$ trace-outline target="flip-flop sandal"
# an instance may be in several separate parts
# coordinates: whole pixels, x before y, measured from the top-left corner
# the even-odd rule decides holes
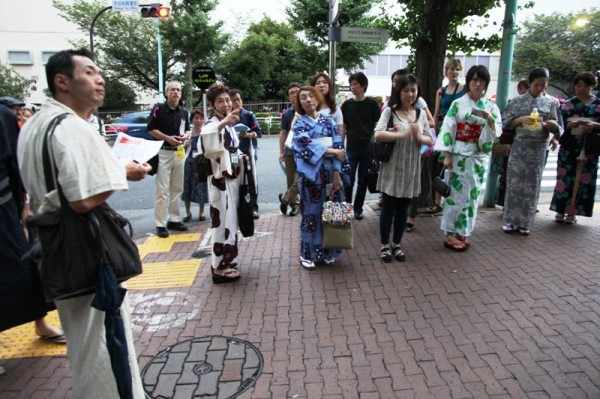
[[[213,268],[212,271],[212,280],[214,284],[221,284],[233,282],[237,280],[241,277],[240,273],[237,270],[230,268],[224,270],[223,274],[216,274]]]
[[[57,335],[49,336],[47,335],[39,336],[40,339],[47,342],[58,344],[66,344],[66,338],[64,334],[59,334],[61,335]]]
[[[565,216],[562,214],[556,214],[554,220],[557,223],[564,223],[565,219]]]
[[[467,248],[464,244],[464,243],[456,239],[455,240],[449,241],[444,241],[444,247],[445,247],[454,251],[458,252],[462,252],[466,250]]]
[[[461,242],[462,242],[466,249],[470,247],[471,242],[469,237],[461,236],[456,236],[457,239]]]
[[[564,219],[564,223],[567,224],[572,224],[577,223],[577,221],[576,216],[572,215],[566,215]]]

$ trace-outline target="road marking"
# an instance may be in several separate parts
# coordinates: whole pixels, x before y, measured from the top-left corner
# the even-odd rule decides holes
[[[191,286],[196,276],[202,261],[197,259],[188,259],[184,260],[149,263],[143,263],[143,274],[127,281],[124,286],[133,291],[138,290]],[[35,324],[31,322],[5,331],[0,334],[0,359],[52,356],[66,356],[66,345],[53,344],[39,339],[35,333]],[[160,238],[156,236],[149,237],[137,245],[142,261],[149,253],[161,253],[170,252],[174,244],[184,242],[197,242],[202,235],[196,232],[189,234],[173,234],[166,238]],[[46,318],[51,325],[60,326],[57,311],[49,312]],[[207,239],[204,237],[203,242]]]

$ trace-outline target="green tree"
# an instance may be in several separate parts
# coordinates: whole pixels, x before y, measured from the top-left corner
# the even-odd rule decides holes
[[[205,14],[213,9],[215,2],[211,0],[181,0],[170,2],[173,8],[170,19],[164,20],[150,18],[141,18],[139,13],[104,12],[96,21],[94,30],[95,42],[95,53],[100,55],[98,62],[113,78],[134,84],[137,88],[144,89],[158,90],[158,66],[157,57],[158,51],[157,30],[160,25],[162,40],[163,77],[165,81],[181,77],[179,62],[203,62],[211,57],[216,57],[215,53],[222,45],[224,37],[217,32],[221,24],[210,25]],[[106,6],[105,2],[80,0],[69,2],[53,0],[53,4],[59,11],[62,17],[78,26],[81,31],[89,32],[91,22],[96,14]]]
[[[25,78],[12,68],[6,65],[0,64],[0,96],[10,96],[18,99],[24,101],[26,100],[34,89],[34,86],[37,81],[37,77]]]
[[[238,88],[243,92],[245,100],[260,100],[278,98],[285,98],[287,86],[291,81],[307,82],[309,76],[315,72],[314,64],[319,58],[319,52],[313,47],[296,38],[294,29],[287,24],[276,22],[266,16],[262,21],[251,25],[244,40],[234,47],[224,57],[219,71],[226,83],[232,87]]]
[[[131,86],[124,83],[119,80],[108,77],[105,77],[105,84],[106,94],[103,106],[100,108],[103,110],[131,110],[136,108],[136,93],[131,87]]]
[[[551,76],[549,85],[563,92],[566,97],[570,97],[575,94],[570,82],[576,73],[587,70],[596,71],[600,70],[600,15],[600,10],[594,9],[590,13],[537,15],[525,22],[523,30],[518,34],[515,46],[513,65],[513,79],[525,78],[533,68],[543,66],[549,69]],[[583,27],[576,27],[576,21],[581,18],[586,18],[593,22]]]
[[[215,64],[217,57],[229,39],[229,35],[221,33],[223,22],[219,21],[213,24],[210,23],[208,13],[215,9],[216,1],[210,0],[180,0],[171,2],[172,11],[171,18],[163,22],[162,31],[165,39],[175,51],[174,56],[175,61],[183,63],[185,67],[185,89],[188,105],[193,104],[193,91],[192,72],[194,67],[202,65],[210,66]]]
[[[292,0],[291,5],[286,10],[292,28],[302,33],[313,48],[312,52],[318,55],[313,61],[313,72],[322,71],[328,69],[328,59],[329,0]],[[385,44],[371,44],[344,42],[338,42],[336,64],[338,68],[349,70],[359,67],[364,67],[364,61],[381,52],[385,48]],[[341,27],[374,27],[374,19],[370,14],[371,8],[380,0],[343,0],[343,11],[338,22]]]
[[[143,19],[137,14],[106,11],[96,21],[94,31],[94,49],[99,65],[116,79],[128,81],[141,89],[158,90],[157,38],[157,19]],[[58,0],[53,0],[54,7],[58,9],[61,16],[68,21],[73,23],[83,32],[89,32],[91,22],[98,12],[106,6],[106,2],[94,1],[76,0],[72,2],[62,2]],[[173,52],[166,44],[163,48],[163,71],[165,77],[168,69],[174,65]]]
[[[489,20],[489,11],[504,4],[502,0],[397,0],[400,10],[392,10],[382,7],[382,14],[378,21],[379,25],[389,31],[392,38],[398,42],[398,46],[408,46],[413,50],[414,61],[410,66],[413,71],[420,78],[422,95],[429,104],[433,104],[436,91],[440,86],[444,76],[443,68],[447,55],[451,55],[457,52],[471,53],[475,50],[492,52],[500,49],[501,39],[499,34],[495,33],[487,37],[482,36],[478,31],[485,25],[473,26],[473,17],[480,16],[485,20]],[[459,27],[471,26],[477,31],[470,37],[460,32]],[[531,7],[530,1],[522,7]],[[491,24],[498,25],[498,21]]]

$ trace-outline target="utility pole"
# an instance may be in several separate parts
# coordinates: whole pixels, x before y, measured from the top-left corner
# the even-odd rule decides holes
[[[335,92],[336,78],[336,63],[337,43],[340,39],[341,35],[338,21],[342,11],[342,0],[329,0],[329,32],[328,36],[329,42],[329,76],[333,84]]]
[[[503,23],[503,35],[500,61],[500,65],[496,98],[496,103],[502,113],[508,102],[508,94],[511,80],[512,64],[515,38],[516,34],[516,17],[518,0],[506,0],[506,4],[505,15]],[[483,207],[495,208],[495,197],[497,186],[499,172],[498,168],[494,167],[494,155],[490,155],[488,171],[483,203]],[[499,136],[502,132],[496,132]]]

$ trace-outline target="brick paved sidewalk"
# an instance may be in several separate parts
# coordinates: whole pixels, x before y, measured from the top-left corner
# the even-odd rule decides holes
[[[364,220],[355,222],[356,249],[347,252],[339,264],[307,272],[298,265],[299,216],[263,215],[257,222],[257,237],[241,241],[239,261],[242,277],[236,284],[214,286],[210,280],[208,260],[204,259],[192,287],[132,291],[136,344],[141,369],[150,364],[158,353],[186,341],[197,342],[201,337],[222,336],[248,341],[263,355],[264,367],[255,385],[242,394],[241,398],[548,398],[600,398],[600,220],[584,218],[572,226],[554,224],[550,211],[541,211],[530,237],[502,233],[500,211],[480,209],[471,248],[463,254],[443,249],[438,217],[418,217],[416,230],[403,238],[408,261],[383,264],[379,259],[378,213],[366,206]],[[64,356],[2,360],[8,372],[0,377],[0,398],[70,398],[70,371]],[[193,393],[177,386],[177,374],[159,383],[164,397],[192,397]],[[198,243],[180,243],[167,255],[168,260],[188,259]],[[206,224],[196,226],[194,231],[205,232]]]

